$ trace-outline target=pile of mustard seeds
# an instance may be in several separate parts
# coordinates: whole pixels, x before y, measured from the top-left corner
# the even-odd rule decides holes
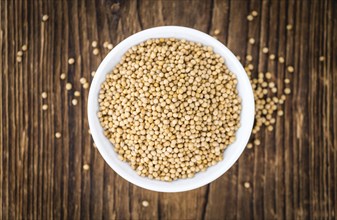
[[[171,39],[152,39],[131,48],[127,52],[102,84],[99,96],[99,108],[98,117],[106,135],[113,145],[121,160],[125,161],[142,176],[164,181],[171,181],[176,179],[193,177],[195,173],[205,170],[223,159],[223,152],[226,147],[235,141],[235,134],[240,125],[241,100],[238,95],[236,76],[227,69],[221,56],[214,53],[211,47],[207,47],[197,43],[169,38]]]

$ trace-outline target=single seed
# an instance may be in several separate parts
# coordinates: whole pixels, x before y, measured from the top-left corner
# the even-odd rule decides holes
[[[75,59],[73,58],[69,58],[68,60],[68,64],[72,65],[73,64],[75,63]]]
[[[23,52],[27,51],[28,47],[27,45],[23,45],[21,48]]]
[[[96,48],[98,44],[97,41],[92,41],[92,44],[91,44],[93,48]]]
[[[74,95],[75,97],[79,97],[80,96],[80,92],[78,91],[74,91]]]
[[[142,206],[144,207],[148,207],[149,206],[149,202],[145,200],[143,201],[142,202]]]
[[[17,62],[20,63],[22,62],[22,58],[23,57],[19,56],[17,57],[16,58]]]
[[[253,59],[254,58],[250,55],[247,55],[246,57],[247,61],[252,61]]]
[[[56,138],[60,138],[61,137],[61,133],[60,132],[56,132],[55,135]]]
[[[47,98],[47,93],[46,92],[42,92],[41,96],[43,99]]]
[[[291,89],[289,88],[285,88],[284,91],[284,93],[288,95],[289,94],[291,93]]]
[[[247,18],[248,21],[252,21],[254,18],[252,15],[248,15]]]
[[[269,49],[266,47],[265,46],[262,50],[262,52],[266,54],[267,53],[269,52]]]
[[[71,90],[72,88],[72,84],[71,83],[67,83],[66,86],[66,90]]]
[[[244,187],[248,189],[249,187],[250,189],[250,183],[249,182],[245,182],[244,185]]]
[[[279,57],[278,59],[279,63],[284,63],[285,61],[286,60],[282,57]]]
[[[248,143],[247,145],[247,149],[249,149],[253,148],[253,144],[252,143]]]
[[[275,59],[275,55],[274,54],[270,54],[269,58],[270,60],[274,60]]]
[[[48,105],[47,104],[43,104],[42,106],[42,110],[47,110],[48,109]]]
[[[108,44],[107,48],[110,50],[114,49],[113,48],[113,44],[109,43],[111,44]]]
[[[83,86],[84,89],[88,89],[89,87],[89,83],[84,83]]]
[[[60,79],[64,80],[66,78],[66,74],[65,73],[61,73],[60,78]]]
[[[42,17],[42,21],[46,22],[49,18],[49,16],[47,15],[43,15]]]
[[[219,35],[220,34],[220,30],[219,29],[215,29],[214,31],[214,35]]]
[[[283,110],[279,110],[277,113],[278,116],[283,116],[284,114]]]
[[[84,164],[83,167],[84,170],[86,171],[90,169],[90,166],[88,164]]]
[[[284,82],[287,84],[291,83],[290,82],[290,79],[286,78],[285,80],[284,78]]]
[[[266,72],[265,75],[266,79],[271,79],[272,75],[270,72]]]
[[[241,57],[237,55],[236,57],[240,62],[241,58]]]
[[[87,82],[86,78],[82,77],[80,79],[80,83],[83,84],[85,84]]]
[[[258,12],[254,10],[250,13],[255,17],[258,16]]]
[[[289,23],[286,27],[287,30],[292,30],[292,27],[294,27],[290,24]]]
[[[319,59],[319,61],[323,62],[324,60],[325,62],[325,57],[324,56],[320,56]]]
[[[255,145],[258,146],[259,146],[261,142],[260,141],[259,139],[255,139],[254,142]]]
[[[104,49],[105,48],[108,48],[109,42],[105,41],[103,44]]]
[[[99,53],[99,49],[97,48],[96,47],[93,51],[94,56],[95,55],[98,55]]]
[[[294,67],[290,66],[289,67],[288,65],[287,70],[289,73],[293,73],[294,71]]]
[[[91,74],[92,77],[94,77],[96,72],[94,71],[92,71]]]
[[[75,107],[77,105],[78,101],[77,99],[72,99],[72,103]]]
[[[273,126],[269,125],[267,129],[269,131],[273,131]]]
[[[254,43],[255,45],[255,39],[253,38],[249,38],[249,43],[253,45]]]
[[[23,54],[23,52],[22,51],[18,51],[17,54],[17,56],[22,56]]]

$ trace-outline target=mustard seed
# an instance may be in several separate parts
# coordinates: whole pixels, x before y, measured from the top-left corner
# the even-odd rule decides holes
[[[90,168],[91,167],[87,164],[84,164],[83,166],[83,170],[88,171]]]
[[[48,109],[48,105],[47,104],[43,104],[42,106],[42,110],[47,110]]]
[[[244,186],[246,189],[250,188],[250,183],[248,182],[244,182]]]
[[[111,50],[113,49],[113,44],[109,43],[107,47],[110,51]]]
[[[94,71],[92,71],[91,74],[92,77],[94,77],[96,72]]]
[[[80,83],[83,84],[87,83],[87,82],[86,78],[82,77],[80,79]]]
[[[143,201],[142,202],[142,206],[144,207],[148,207],[149,206],[149,202],[145,200]]]
[[[252,149],[253,148],[253,144],[252,143],[248,143],[247,145],[247,149]]]
[[[41,95],[42,98],[45,99],[47,98],[47,93],[46,92],[42,92]]]
[[[261,142],[260,141],[259,139],[255,139],[254,142],[255,145],[258,146],[259,146]]]
[[[275,60],[275,55],[274,54],[270,54],[269,59],[271,60]]]
[[[286,27],[287,30],[292,30],[293,26],[290,24],[289,23]]]
[[[17,55],[16,59],[18,63],[21,63],[22,61],[22,57],[18,56]]]
[[[76,106],[78,102],[78,100],[76,99],[72,99],[72,105]]]
[[[285,80],[284,78],[284,83],[289,84],[290,83],[290,79],[286,78]]]
[[[249,41],[248,42],[253,45],[254,43],[255,45],[255,39],[253,38],[249,38]]]
[[[269,52],[269,49],[266,47],[265,46],[262,50],[262,52],[266,54],[267,53]]]
[[[109,42],[105,41],[103,44],[104,49],[105,48],[108,48]]]
[[[257,15],[258,17],[258,12],[254,10],[251,12],[252,16],[256,17]]]
[[[78,91],[74,91],[74,95],[75,97],[79,97],[80,96],[80,92]]]
[[[75,63],[75,59],[73,58],[69,58],[68,60],[68,64],[72,65],[73,64]]]
[[[72,84],[71,83],[67,83],[66,86],[66,90],[71,90],[72,88]]]
[[[93,53],[94,55],[98,55],[99,54],[99,50],[100,49],[97,48],[93,49]]]
[[[290,66],[289,67],[288,65],[287,70],[289,73],[293,73],[294,71],[294,67]]]
[[[324,56],[320,56],[319,59],[319,61],[324,62],[325,61],[325,57]]]
[[[49,16],[47,15],[43,15],[42,17],[42,21],[46,22],[49,18]]]
[[[285,61],[286,60],[282,57],[279,57],[278,59],[279,63],[284,63]]]
[[[96,48],[98,44],[97,41],[92,41],[92,44],[91,44],[93,48]]]
[[[18,51],[17,54],[17,56],[22,56],[23,54],[23,52],[22,51]]]
[[[252,15],[248,15],[247,18],[248,21],[252,21],[254,18]]]
[[[87,82],[83,84],[83,88],[86,89],[90,88],[89,87],[89,82],[88,84]]]
[[[23,52],[27,51],[28,47],[27,45],[23,45],[21,48]]]
[[[215,29],[214,31],[214,35],[219,35],[220,34],[220,30],[219,29]]]
[[[60,138],[61,137],[61,133],[60,132],[56,132],[55,135],[56,138]]]

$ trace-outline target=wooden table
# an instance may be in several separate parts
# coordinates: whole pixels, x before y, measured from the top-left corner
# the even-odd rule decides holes
[[[0,0],[0,72],[0,162],[0,219],[194,219],[278,219],[337,218],[337,109],[337,36],[337,0],[263,0],[132,0],[116,3],[112,0]],[[277,118],[275,128],[271,133],[264,128],[251,138],[261,140],[261,144],[245,151],[238,161],[226,174],[207,186],[184,193],[159,193],[145,190],[127,182],[110,169],[94,146],[89,134],[86,107],[88,92],[79,81],[81,77],[92,80],[91,72],[95,70],[109,50],[103,46],[104,42],[116,44],[125,38],[143,29],[161,25],[179,25],[192,27],[213,35],[216,29],[221,31],[216,37],[231,49],[246,64],[245,56],[250,53],[253,57],[254,73],[270,71],[281,95],[286,75],[286,65],[294,65],[295,72],[289,76],[291,92],[282,108],[286,115]],[[269,60],[267,55],[262,52],[262,47],[269,47],[269,52],[285,58],[285,64]],[[92,41],[98,41],[99,55],[93,55]],[[255,9],[259,15],[248,21],[246,17]],[[72,83],[72,90],[66,91],[66,82]],[[247,44],[250,37],[255,39],[255,45]],[[24,44],[28,49],[18,56],[17,52],[22,50]],[[80,91],[81,97],[74,97],[74,90]],[[71,103],[74,98],[79,99],[76,107]],[[75,64],[68,64],[68,59],[74,57]],[[149,201],[149,207],[142,206],[142,201]],[[42,91],[47,93],[46,100],[41,97]],[[66,74],[66,79],[60,79],[61,72]],[[60,132],[61,138],[55,138],[55,132]],[[291,31],[286,28],[287,24],[293,25]],[[47,104],[47,111],[41,108]]]

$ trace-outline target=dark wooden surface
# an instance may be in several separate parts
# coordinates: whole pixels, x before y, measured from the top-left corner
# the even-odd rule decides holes
[[[337,0],[332,0],[174,0],[137,0],[122,1],[117,5],[111,0],[0,0],[0,165],[0,219],[194,219],[335,219],[337,214],[337,30]],[[82,88],[79,79],[83,77],[91,79],[91,73],[109,51],[102,46],[105,40],[116,44],[128,36],[143,29],[162,25],[179,25],[192,27],[211,34],[216,28],[222,31],[217,38],[243,59],[248,53],[254,56],[253,64],[258,71],[270,71],[281,92],[284,87],[283,81],[286,75],[284,65],[269,61],[261,51],[265,45],[276,55],[285,57],[286,63],[294,66],[295,72],[290,76],[292,93],[287,99],[284,107],[285,117],[278,118],[273,133],[262,129],[254,138],[261,139],[261,145],[245,150],[237,163],[224,175],[209,185],[189,192],[168,194],[148,191],[128,183],[110,169],[94,146],[88,131],[88,126],[86,106],[88,90]],[[21,64],[16,61],[16,54],[25,43],[29,48],[23,55]],[[82,92],[77,106],[71,105],[74,89]],[[93,55],[91,44],[96,39],[100,48],[99,56]],[[260,14],[249,23],[246,17],[254,9]],[[66,81],[73,83],[73,91],[67,92],[65,88]],[[255,37],[256,43],[252,46],[247,44],[248,37]],[[75,57],[75,65],[67,65],[69,57]],[[67,80],[61,80],[59,76],[63,72],[67,73]],[[43,103],[49,104],[47,112],[41,109]],[[286,31],[286,24],[293,24],[293,30]],[[40,94],[47,91],[48,99],[42,99]],[[57,140],[54,134],[59,131],[63,136]],[[48,21],[42,22],[43,14],[49,15]],[[90,170],[83,170],[83,164],[90,164]],[[141,206],[144,199],[150,203],[148,207]],[[326,61],[319,61],[319,56],[324,56]],[[249,188],[244,187],[245,182],[251,183]]]

